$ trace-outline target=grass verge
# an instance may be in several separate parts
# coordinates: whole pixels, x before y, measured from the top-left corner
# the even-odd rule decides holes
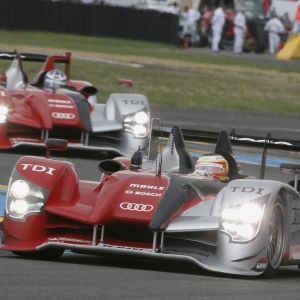
[[[20,32],[0,31],[1,40],[0,49],[26,51],[43,52],[57,54],[62,54],[66,51],[72,51],[72,55],[88,56],[142,64],[143,68],[87,62],[74,59],[72,63],[72,78],[88,80],[94,84],[99,90],[98,97],[100,101],[105,101],[110,93],[125,91],[117,87],[117,78],[131,78],[134,82],[134,92],[146,95],[151,105],[167,105],[194,108],[211,108],[233,110],[271,111],[300,113],[300,101],[298,100],[300,73],[297,69],[277,66],[274,65],[200,54],[189,55],[182,50],[168,45],[133,41],[65,35],[36,32]],[[24,63],[24,68],[31,80],[42,65],[37,63]],[[0,69],[5,70],[11,62],[5,61],[0,61]]]

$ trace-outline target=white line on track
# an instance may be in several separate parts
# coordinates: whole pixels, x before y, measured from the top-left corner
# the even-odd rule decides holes
[[[300,132],[300,129],[287,128],[277,127],[267,127],[263,128],[259,127],[255,127],[251,126],[251,129],[255,129],[255,130],[267,132],[268,131],[274,130],[278,130],[292,132]],[[223,126],[224,127],[229,127],[231,126],[220,124],[218,124],[214,123],[216,124],[211,124],[208,126],[218,128]],[[193,122],[180,122],[182,128],[184,124],[185,125],[190,125],[195,126],[195,123]],[[177,121],[172,120],[168,120],[168,121],[164,123],[171,123],[173,124],[178,123],[178,119]],[[239,129],[249,129],[249,126],[239,126]],[[207,124],[202,124],[202,126],[199,122],[196,127],[207,126]]]
[[[103,59],[99,58],[93,58],[78,56],[73,56],[73,58],[80,60],[86,61],[90,61],[94,62],[103,63],[119,65],[128,66],[136,68],[142,68],[143,66],[139,64],[131,63],[126,63],[118,61],[112,60]]]

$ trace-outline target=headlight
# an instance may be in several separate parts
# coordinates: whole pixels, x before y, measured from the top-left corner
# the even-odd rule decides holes
[[[135,118],[136,123],[139,124],[144,124],[148,123],[149,119],[147,114],[143,111],[136,113],[134,118]]]
[[[144,111],[139,111],[139,112],[126,116],[124,120],[124,130],[128,132],[132,132],[136,138],[142,138],[146,136],[147,136],[149,129],[149,118],[148,114]]]
[[[10,187],[10,191],[13,197],[20,199],[20,198],[24,198],[29,195],[30,188],[27,182],[23,180],[17,180],[13,182]]]
[[[3,106],[0,105],[0,122],[3,121],[5,121],[7,117],[8,110],[7,107]]]
[[[43,212],[46,201],[48,197],[48,191],[30,182],[18,178],[14,178],[14,174],[20,176],[15,170],[8,189],[6,204],[6,212],[9,217],[17,219],[23,219],[26,215],[30,214],[35,213],[39,214]]]
[[[255,237],[259,230],[264,211],[265,205],[262,205],[254,203],[246,203],[244,204],[226,208],[222,209],[221,215],[220,230],[224,232],[228,233],[233,241],[238,241],[242,242],[250,240]]]

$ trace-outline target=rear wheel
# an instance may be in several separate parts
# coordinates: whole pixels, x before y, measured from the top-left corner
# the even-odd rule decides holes
[[[60,258],[64,252],[64,249],[49,249],[45,250],[32,252],[16,251],[12,251],[12,253],[23,258],[30,259],[50,260],[56,260]]]
[[[274,276],[280,265],[282,257],[284,251],[285,237],[285,216],[283,203],[282,199],[278,196],[274,204],[271,217],[269,231],[269,238],[267,252],[268,262],[267,267],[262,276],[264,278],[270,278]]]

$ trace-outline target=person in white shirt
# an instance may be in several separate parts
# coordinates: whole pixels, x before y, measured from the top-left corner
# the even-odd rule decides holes
[[[223,29],[225,22],[224,4],[220,3],[219,7],[215,10],[213,16],[211,20],[212,30],[212,51],[214,52],[218,52],[219,50],[219,45],[222,35]]]
[[[167,13],[171,13],[177,15],[178,15],[179,12],[177,7],[177,3],[172,1],[170,1],[169,3],[168,1],[168,6],[167,6],[163,8],[162,12]]]
[[[266,24],[264,30],[268,32],[269,42],[269,51],[271,54],[275,54],[278,50],[278,49],[280,42],[280,34],[284,33],[284,28],[283,24],[279,18],[277,17],[275,13],[273,13],[271,14],[271,18]]]
[[[186,28],[186,31],[190,34],[191,38],[191,42],[192,44],[196,42],[197,36],[197,26],[201,16],[200,12],[192,8],[190,8],[187,6],[185,6],[183,11],[181,12],[180,17],[180,25]]]
[[[247,29],[246,25],[245,8],[243,7],[241,7],[234,20],[234,43],[233,52],[236,54],[241,54],[243,51],[243,47],[245,34]]]

